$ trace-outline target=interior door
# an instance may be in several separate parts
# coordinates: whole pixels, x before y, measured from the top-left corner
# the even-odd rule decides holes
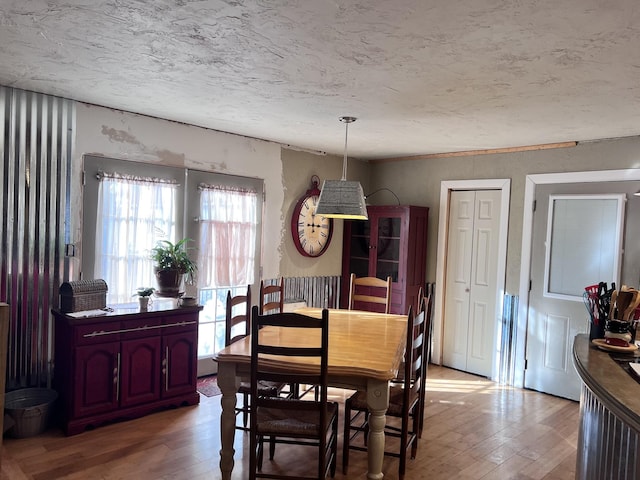
[[[535,209],[533,224],[531,262],[531,289],[529,297],[526,356],[525,387],[579,401],[581,382],[573,366],[572,348],[575,335],[589,332],[589,318],[582,300],[584,287],[606,281],[609,285],[620,278],[620,266],[624,212],[599,204],[604,195],[586,197],[585,193],[597,194],[608,187],[601,185],[586,186],[549,185],[536,188]],[[575,199],[575,204],[569,215],[563,213],[563,202]],[[604,264],[614,262],[611,268],[606,268]],[[582,197],[575,196],[575,192],[580,192]]]
[[[233,295],[246,292],[247,284],[237,285],[225,285],[205,286],[200,284],[186,288],[187,294],[196,296],[200,304],[204,307],[199,316],[198,339],[198,358],[197,375],[202,376],[217,373],[217,363],[212,360],[213,356],[224,347],[225,333],[226,299],[227,293],[230,289]],[[249,188],[255,190],[259,199],[263,198],[264,181],[260,179],[218,174],[208,172],[189,170],[187,181],[187,199],[185,203],[189,206],[184,217],[186,235],[193,240],[195,245],[200,245],[201,236],[200,220],[202,216],[200,209],[200,184],[217,185],[235,188]],[[253,249],[253,277],[250,282],[253,292],[258,292],[261,242],[262,199],[256,204],[256,234]],[[204,274],[200,266],[198,274],[201,278]]]
[[[480,375],[491,376],[494,353],[495,335],[496,298],[498,239],[501,210],[501,192],[497,190],[482,190],[478,191],[452,191],[450,200],[449,227],[446,268],[444,315],[443,365]]]

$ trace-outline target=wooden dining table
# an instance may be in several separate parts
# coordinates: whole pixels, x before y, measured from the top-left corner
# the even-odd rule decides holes
[[[329,328],[328,381],[331,386],[367,392],[367,401],[370,413],[370,428],[368,440],[368,470],[365,475],[369,479],[383,479],[382,468],[385,442],[384,430],[389,399],[389,381],[396,377],[404,354],[407,323],[407,315],[384,314],[353,310],[329,309]],[[221,438],[220,467],[223,480],[230,480],[234,464],[234,447],[236,394],[241,380],[249,380],[251,355],[250,336],[218,352],[214,359],[218,364],[218,385],[222,391]],[[267,336],[275,342],[281,341],[283,345],[297,344],[303,346],[317,344],[317,339],[310,338],[304,329],[284,329],[276,327],[265,327],[259,334]],[[306,358],[291,358],[284,362],[280,361],[266,363],[275,369],[293,371],[319,369],[318,365],[309,364]],[[305,307],[295,311],[308,316],[320,317],[322,309]]]

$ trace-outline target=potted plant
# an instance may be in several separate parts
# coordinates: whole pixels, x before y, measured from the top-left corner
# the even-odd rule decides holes
[[[192,239],[185,238],[175,243],[168,240],[162,240],[151,250],[151,257],[155,264],[155,273],[158,286],[156,294],[162,297],[179,297],[180,293],[180,284],[186,275],[185,281],[192,285],[194,281],[194,276],[197,270],[197,265],[189,256],[189,249],[186,244]]]
[[[139,301],[141,311],[145,311],[148,310],[148,306],[150,301],[150,296],[155,292],[155,288],[151,287],[139,287],[136,292],[133,296],[137,296]]]

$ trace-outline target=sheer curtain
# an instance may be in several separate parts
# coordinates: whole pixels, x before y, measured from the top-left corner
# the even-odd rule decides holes
[[[99,181],[95,254],[95,278],[103,278],[108,284],[107,304],[127,303],[132,301],[132,296],[138,287],[155,287],[155,278],[152,261],[149,257],[151,249],[162,239],[174,240],[176,221],[176,195],[178,183],[161,179],[100,172]]]
[[[251,189],[205,184],[201,183],[199,187],[200,193],[200,234],[198,288],[208,288],[244,286],[254,282],[254,269],[257,228],[257,208],[258,196],[256,191]]]

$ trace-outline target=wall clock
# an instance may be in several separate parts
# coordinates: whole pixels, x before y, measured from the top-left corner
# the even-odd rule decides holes
[[[316,207],[319,199],[320,191],[318,187],[319,183],[319,179],[315,174],[311,178],[311,187],[298,201],[294,209],[291,220],[291,230],[294,244],[301,255],[309,257],[317,257],[323,254],[329,246],[331,240],[333,229],[333,219],[315,214]]]

